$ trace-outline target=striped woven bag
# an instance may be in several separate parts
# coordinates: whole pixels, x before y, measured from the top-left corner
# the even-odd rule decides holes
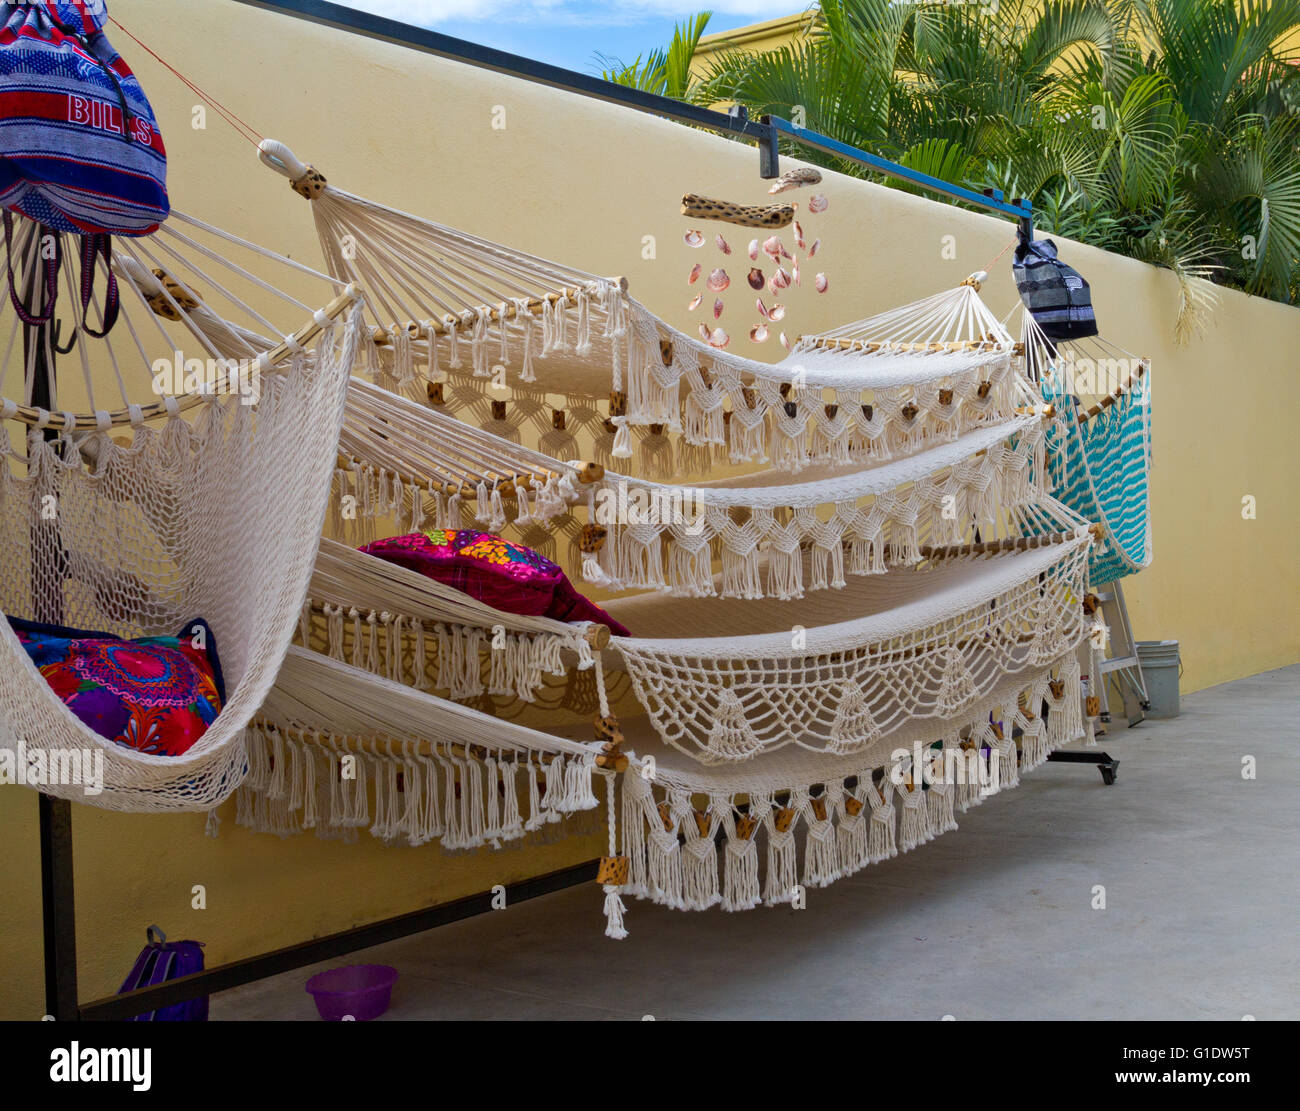
[[[101,27],[107,19],[105,0],[43,0],[0,4],[0,206],[17,211],[52,230],[81,235],[121,234],[136,236],[153,233],[170,212],[166,184],[166,152],[153,110],[136,77],[110,44]]]

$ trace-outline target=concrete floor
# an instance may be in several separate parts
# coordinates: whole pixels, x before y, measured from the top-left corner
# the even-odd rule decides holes
[[[604,939],[600,891],[584,886],[367,951],[331,964],[386,962],[401,972],[387,1019],[924,1019],[1187,1019],[1300,1019],[1300,952],[1295,943],[1300,906],[1300,764],[1294,753],[1300,709],[1300,665],[1186,696],[1179,719],[1113,727],[1102,746],[1122,762],[1117,784],[1106,788],[1092,766],[1047,765],[1028,775],[1022,786],[966,813],[959,829],[918,850],[810,894],[806,911],[760,908],[744,914],[672,912],[629,899],[629,938],[620,944]],[[315,1010],[303,987],[312,967],[213,997],[212,1019],[315,1019]],[[1257,757],[1258,779],[1242,780],[1244,755]],[[1097,884],[1105,886],[1106,910],[1091,909]]]

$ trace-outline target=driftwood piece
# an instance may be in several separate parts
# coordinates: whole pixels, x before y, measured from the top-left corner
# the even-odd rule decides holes
[[[698,219],[716,220],[744,227],[772,229],[786,227],[793,221],[795,213],[794,204],[780,204],[764,206],[746,205],[707,197],[687,192],[682,199],[681,211],[682,215]]]

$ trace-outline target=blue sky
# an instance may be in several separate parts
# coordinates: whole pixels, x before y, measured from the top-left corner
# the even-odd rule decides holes
[[[467,0],[335,0],[349,6],[585,73],[599,73],[596,53],[630,60],[670,41],[674,24],[703,9],[714,12],[707,33],[723,31],[800,11],[808,6],[808,0],[719,0],[694,2],[687,0]]]

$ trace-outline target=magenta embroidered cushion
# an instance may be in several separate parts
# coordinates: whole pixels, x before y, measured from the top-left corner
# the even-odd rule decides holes
[[[362,547],[360,551],[411,570],[459,590],[501,611],[527,616],[544,616],[567,622],[591,622],[607,625],[614,635],[630,636],[627,629],[574,589],[561,567],[532,549],[480,531],[460,529],[441,529],[384,539]]]

